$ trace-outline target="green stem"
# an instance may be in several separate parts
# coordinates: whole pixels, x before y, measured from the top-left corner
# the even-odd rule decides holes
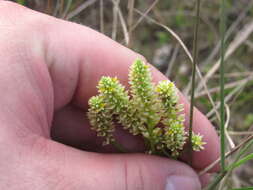
[[[156,150],[155,152],[155,145],[153,139],[153,134],[152,129],[148,128],[148,131],[150,138],[149,137],[150,147],[152,154],[155,154]]]
[[[154,140],[152,139],[154,138],[153,135],[153,130],[154,126],[150,124],[153,122],[149,121],[148,122],[148,129],[147,127],[149,135],[150,139],[149,137],[150,147],[152,154],[155,154],[156,153]]]
[[[190,116],[189,133],[189,137],[190,151],[190,155],[192,152],[192,139],[193,121],[194,101],[195,86],[195,82],[196,68],[198,60],[198,43],[197,45],[198,39],[198,30],[199,26],[200,8],[200,0],[197,0],[196,13],[196,19],[194,31],[193,56],[193,61],[192,76],[191,83],[192,81],[191,90],[191,97],[190,112]],[[188,157],[191,159],[191,155]],[[191,164],[191,160],[190,161]]]
[[[173,159],[169,153],[163,148],[162,151],[163,154],[169,158]]]
[[[227,173],[227,171],[222,171],[224,172],[219,173],[217,177],[216,177],[214,181],[212,181],[212,183],[208,185],[205,189],[206,190],[212,190],[216,189],[216,187],[223,178]]]
[[[115,141],[113,143],[112,141],[112,145],[120,152],[123,153],[127,153],[131,152],[129,151],[121,144]]]
[[[225,169],[225,128],[224,123],[225,125],[225,120],[224,109],[225,105],[224,100],[224,60],[225,42],[225,18],[225,0],[222,0],[221,2],[220,17],[220,24],[221,42],[221,48],[220,57],[221,55],[220,62],[220,137],[221,155],[221,169],[224,173]]]

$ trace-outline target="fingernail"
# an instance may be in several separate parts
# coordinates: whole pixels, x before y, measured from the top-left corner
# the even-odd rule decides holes
[[[200,182],[198,178],[194,177],[186,176],[171,176],[167,178],[167,183],[165,189],[166,190],[196,190],[200,190],[201,188]]]

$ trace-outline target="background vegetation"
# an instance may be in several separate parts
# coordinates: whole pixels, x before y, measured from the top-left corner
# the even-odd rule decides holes
[[[17,0],[19,3],[34,9],[54,16],[60,18],[86,25],[101,32],[122,44],[142,54],[155,66],[173,81],[184,94],[189,97],[191,88],[190,77],[192,69],[191,61],[182,47],[182,43],[179,43],[180,38],[191,54],[193,51],[193,43],[196,8],[195,10],[196,0],[169,0],[165,1],[159,0],[66,0]],[[226,152],[230,152],[234,153],[234,148],[241,143],[245,147],[244,139],[248,139],[247,143],[252,139],[253,129],[253,79],[253,0],[226,0],[226,24],[227,26],[225,36],[226,41],[225,54],[225,69],[224,73],[225,85],[225,120]],[[219,82],[220,44],[221,36],[219,31],[220,15],[220,1],[206,0],[201,0],[199,32],[198,35],[198,67],[200,72],[195,76],[197,76],[195,92],[195,104],[213,123],[219,132],[219,107],[220,101],[219,97],[220,87]],[[249,161],[231,173],[226,174],[225,178],[219,184],[219,189],[227,189],[253,186],[253,162]],[[227,160],[227,164],[235,163],[235,158],[239,154],[232,154]],[[250,147],[245,151],[246,155],[253,151]]]

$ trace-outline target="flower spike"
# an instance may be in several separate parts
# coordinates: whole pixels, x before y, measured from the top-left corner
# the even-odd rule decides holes
[[[105,138],[104,145],[114,143],[115,139],[113,133],[115,130],[115,122],[122,125],[123,128],[128,130],[131,134],[135,135],[139,134],[144,138],[147,146],[147,153],[152,154],[164,155],[168,156],[168,152],[175,158],[179,156],[186,142],[188,135],[185,131],[184,124],[185,115],[181,113],[183,110],[183,105],[178,103],[179,98],[177,90],[173,82],[167,81],[161,81],[156,87],[152,82],[150,67],[139,59],[134,62],[130,68],[129,77],[130,91],[129,93],[116,77],[102,77],[98,85],[98,89],[99,95],[92,97],[89,101],[88,117],[91,125],[91,129],[95,130],[98,136],[102,136]],[[204,149],[205,142],[203,142],[201,135],[193,133],[191,145],[194,151],[199,151]]]

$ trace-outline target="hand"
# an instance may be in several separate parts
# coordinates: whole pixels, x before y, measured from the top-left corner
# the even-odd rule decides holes
[[[107,190],[136,189],[155,190],[165,189],[174,190],[195,190],[200,189],[200,181],[194,170],[202,169],[216,159],[219,154],[218,139],[214,129],[206,118],[196,108],[194,118],[194,131],[202,134],[206,143],[204,150],[193,155],[193,169],[182,162],[159,157],[140,154],[107,154],[88,152],[77,148],[93,151],[113,152],[113,148],[103,149],[94,132],[90,130],[85,114],[87,110],[87,102],[90,97],[96,94],[96,85],[101,76],[118,76],[122,83],[127,84],[127,77],[129,65],[138,57],[144,59],[143,57],[113,41],[101,34],[86,27],[54,18],[28,9],[17,4],[6,1],[0,1],[0,95],[0,189],[19,190],[35,190],[40,189],[47,190],[77,190],[81,189],[92,190],[102,189]],[[122,130],[118,130],[117,135],[122,144],[135,151],[142,151],[142,142],[136,137],[132,137]],[[158,70],[153,69],[154,81],[166,79]],[[180,101],[184,103],[187,116],[186,126],[188,125],[189,105],[182,95]]]

